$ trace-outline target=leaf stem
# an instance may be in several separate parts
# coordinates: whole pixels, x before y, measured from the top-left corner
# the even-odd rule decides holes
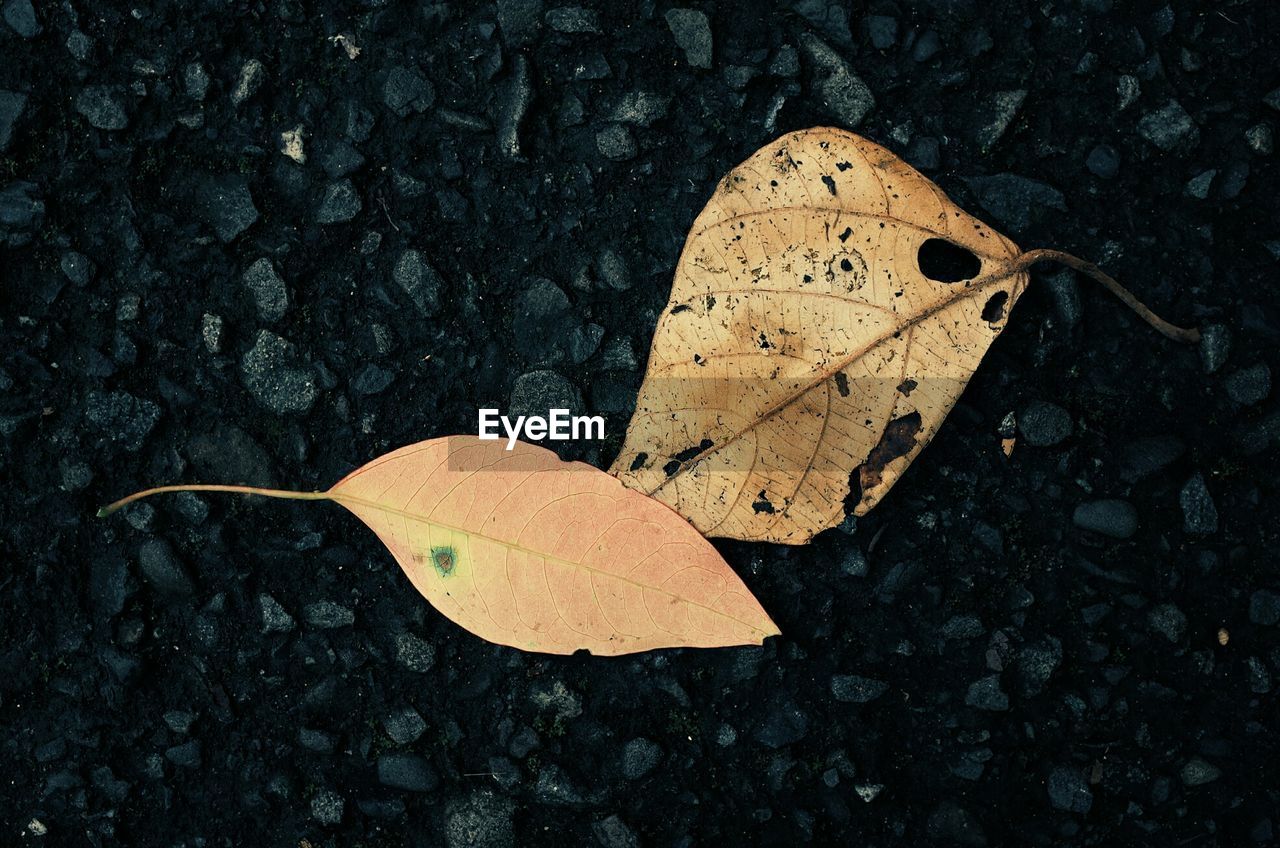
[[[177,492],[224,492],[262,496],[282,499],[305,500],[323,500],[330,499],[329,492],[302,492],[236,485],[216,485],[194,484],[192,485],[174,485],[155,487],[137,492],[110,504],[97,512],[97,518],[105,517],[133,502],[157,494]]]
[[[1061,251],[1049,249],[1035,249],[1022,254],[1014,261],[1022,271],[1041,261],[1051,261],[1065,265],[1090,277],[1099,282],[1156,330],[1171,340],[1192,344],[1199,342],[1201,335],[1199,329],[1178,327],[1159,317],[1113,278],[1101,270],[1097,265]]]

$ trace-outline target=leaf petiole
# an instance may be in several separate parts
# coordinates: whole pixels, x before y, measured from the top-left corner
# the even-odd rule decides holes
[[[328,492],[302,492],[236,485],[193,484],[191,485],[175,485],[156,487],[140,491],[118,500],[98,510],[96,515],[100,518],[108,516],[125,506],[135,501],[158,494],[178,492],[224,492],[251,495],[258,495],[281,499],[304,500],[327,500],[332,498]]]

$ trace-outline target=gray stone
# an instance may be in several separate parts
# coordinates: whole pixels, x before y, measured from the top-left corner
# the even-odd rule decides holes
[[[1238,370],[1227,377],[1224,382],[1228,396],[1235,402],[1247,406],[1259,403],[1269,396],[1271,389],[1271,373],[1268,365],[1264,361],[1250,367]]]
[[[1037,224],[1047,222],[1052,216],[1053,211],[1066,212],[1067,208],[1064,196],[1055,188],[1045,183],[1010,173],[1002,173],[989,176],[963,177],[963,181],[976,196],[980,205],[994,216],[1001,224],[1013,231],[1023,231]]]
[[[14,131],[27,101],[27,95],[19,92],[0,90],[0,153],[4,152],[8,147],[13,137]]]
[[[183,85],[188,96],[197,101],[201,101],[205,98],[211,81],[209,75],[201,64],[197,62],[191,62],[184,67],[183,74]]]
[[[592,831],[597,840],[603,848],[639,848],[639,840],[631,828],[616,815],[610,815],[606,819],[592,823]]]
[[[284,317],[288,306],[288,293],[284,282],[275,269],[271,261],[265,257],[257,260],[246,270],[242,278],[243,284],[248,288],[254,299],[261,319],[268,322],[275,322]]]
[[[165,758],[175,765],[180,767],[196,769],[202,765],[201,749],[198,740],[191,740],[185,743],[168,748],[165,752]]]
[[[676,8],[668,10],[665,19],[678,47],[684,52],[689,65],[695,68],[710,69],[712,61],[712,35],[708,19],[703,12],[693,9]]]
[[[1216,373],[1226,363],[1231,347],[1231,337],[1229,329],[1223,324],[1214,324],[1203,328],[1199,345],[1199,352],[1204,373],[1209,374]]]
[[[82,62],[87,59],[93,46],[94,40],[81,30],[74,30],[68,34],[65,43],[66,47],[73,57]]]
[[[571,414],[583,410],[583,400],[576,386],[554,371],[539,370],[524,374],[516,380],[510,396],[507,415],[513,418],[518,415],[547,415],[549,409],[561,408],[570,410]]]
[[[515,58],[511,74],[504,84],[500,105],[497,133],[499,148],[508,159],[518,160],[522,157],[519,136],[519,128],[532,102],[533,92],[527,60],[522,54]]]
[[[497,0],[497,19],[505,41],[511,46],[522,46],[530,42],[536,34],[541,25],[543,4],[541,0]]]
[[[386,786],[412,792],[430,792],[440,784],[438,776],[425,759],[418,755],[405,753],[388,753],[379,757],[376,766],[379,781]]]
[[[1100,499],[1082,503],[1077,506],[1073,514],[1073,523],[1079,528],[1117,539],[1129,539],[1138,531],[1138,517],[1136,509],[1126,501],[1115,499]]]
[[[1191,758],[1181,769],[1180,776],[1184,785],[1188,787],[1194,787],[1211,783],[1219,779],[1222,775],[1221,769],[1200,757],[1196,756]]]
[[[120,101],[118,93],[111,87],[103,85],[93,85],[81,90],[75,99],[75,109],[95,128],[114,131],[125,129],[128,125],[128,118]]]
[[[1079,769],[1071,766],[1058,766],[1052,770],[1046,783],[1051,805],[1057,809],[1082,814],[1089,813],[1093,799],[1088,783]]]
[[[422,673],[428,672],[433,667],[435,656],[435,648],[431,643],[407,632],[398,634],[395,639],[396,657],[400,665],[411,671]]]
[[[431,107],[435,98],[434,88],[418,69],[413,67],[396,66],[389,71],[382,90],[384,104],[399,117],[406,117],[411,111],[422,112]]]
[[[1186,182],[1183,192],[1188,196],[1200,200],[1204,200],[1208,198],[1213,181],[1218,172],[1215,168],[1203,171]]]
[[[364,396],[376,395],[388,388],[394,379],[394,374],[372,363],[367,363],[350,382],[351,389],[358,394]]]
[[[148,582],[161,593],[174,597],[183,597],[191,595],[194,591],[194,587],[185,569],[174,553],[171,547],[165,540],[157,538],[144,541],[139,549],[138,558],[140,570]]]
[[[614,250],[606,247],[602,249],[596,257],[595,266],[599,279],[611,289],[618,291],[624,291],[631,288],[632,283],[627,262]]]
[[[46,208],[37,185],[27,181],[14,181],[0,190],[0,246],[21,247],[31,242],[35,232],[39,230],[44,221]]]
[[[1094,147],[1090,152],[1086,160],[1086,166],[1090,172],[1102,179],[1112,179],[1119,173],[1120,159],[1118,152],[1110,145],[1103,144]]]
[[[1017,418],[1018,429],[1022,434],[1028,444],[1035,447],[1047,447],[1057,445],[1072,434],[1073,424],[1070,414],[1063,408],[1054,404],[1042,401],[1032,401]]]
[[[261,61],[252,57],[243,64],[238,75],[236,84],[232,91],[231,98],[234,105],[238,106],[250,98],[257,92],[265,78],[265,69]]]
[[[245,178],[239,175],[228,174],[207,178],[199,184],[194,198],[195,210],[205,222],[212,226],[219,239],[225,243],[231,242],[251,226],[259,217]]]
[[[888,689],[888,684],[882,681],[855,675],[845,675],[839,674],[832,677],[830,685],[831,691],[836,700],[848,703],[867,703],[875,700],[882,696]]]
[[[206,313],[202,316],[201,331],[201,336],[207,350],[211,353],[219,353],[222,348],[222,340],[224,325],[223,319],[217,315]]]
[[[1193,146],[1199,141],[1199,132],[1191,117],[1177,101],[1171,100],[1155,111],[1145,114],[1138,124],[1138,132],[1145,139],[1163,151],[1168,152]]]
[[[876,104],[870,90],[844,59],[823,41],[808,33],[801,35],[801,46],[812,66],[817,93],[827,113],[843,127],[849,129],[856,128]]]
[[[85,413],[87,421],[110,441],[120,445],[127,451],[134,452],[139,450],[159,419],[161,414],[158,406],[149,400],[139,399],[123,391],[90,392],[86,398]]]
[[[310,626],[320,629],[333,629],[350,626],[354,623],[355,616],[352,610],[334,602],[326,600],[322,600],[305,606],[303,610],[304,619]]]
[[[800,71],[799,53],[795,47],[789,44],[785,44],[778,48],[777,52],[769,64],[768,71],[772,75],[784,78],[792,78],[798,76]]]
[[[345,800],[333,790],[321,789],[314,794],[310,803],[311,817],[321,824],[330,826],[339,824],[342,820],[345,808]]]
[[[92,471],[86,463],[74,460],[68,457],[62,457],[59,461],[59,466],[61,485],[64,490],[70,492],[80,491],[87,487],[94,477]]]
[[[1274,140],[1272,128],[1267,123],[1259,123],[1250,127],[1245,133],[1246,140],[1251,150],[1259,156],[1270,156],[1274,149]]]
[[[408,295],[414,306],[422,316],[427,317],[435,314],[439,308],[439,299],[442,280],[436,271],[416,249],[410,248],[402,252],[393,267],[392,276],[397,285]]]
[[[967,690],[965,702],[967,706],[989,711],[1005,711],[1009,709],[1009,702],[1007,694],[1002,692],[999,675],[990,675],[973,682]]]
[[[622,761],[622,770],[624,777],[630,780],[636,780],[652,771],[661,760],[662,750],[655,742],[643,737],[639,737],[629,741],[624,747]]]
[[[77,286],[83,287],[91,281],[95,272],[94,263],[86,256],[73,250],[68,250],[61,255],[60,262],[60,267],[67,279]]]
[[[553,29],[559,32],[569,34],[585,34],[600,33],[598,17],[595,11],[576,6],[574,7],[561,7],[549,10],[546,14],[546,23]]]
[[[625,93],[615,104],[608,118],[614,122],[631,124],[647,128],[655,121],[665,116],[671,102],[671,97],[646,91],[633,91]]]
[[[362,202],[351,180],[343,179],[326,186],[316,213],[316,221],[321,224],[345,223],[351,221],[362,209]]]
[[[295,622],[293,618],[279,603],[275,598],[268,594],[262,592],[258,597],[258,601],[261,618],[261,630],[262,634],[291,632],[295,627]]]
[[[986,109],[987,117],[977,133],[977,140],[981,150],[987,152],[1002,138],[1017,115],[1027,96],[1027,90],[998,91],[992,95]]]
[[[445,840],[447,848],[513,848],[515,841],[513,819],[516,805],[510,799],[486,790],[473,792],[467,799],[451,801],[445,808]]]
[[[418,739],[425,731],[427,726],[425,721],[415,708],[407,705],[394,710],[383,717],[382,722],[387,735],[396,743],[400,745],[406,745]]]
[[[1185,634],[1187,623],[1187,619],[1184,613],[1175,605],[1171,603],[1164,603],[1153,608],[1148,612],[1147,619],[1148,624],[1152,630],[1162,635],[1172,643],[1180,642]]]
[[[633,158],[637,155],[638,149],[635,141],[627,127],[618,123],[612,123],[606,125],[598,131],[596,136],[597,148],[601,155],[612,161],[625,161]]]
[[[20,36],[26,39],[36,38],[43,30],[38,20],[34,9],[31,0],[5,0],[3,8],[3,17],[7,24]]]
[[[313,728],[303,727],[298,730],[298,742],[305,749],[316,753],[329,754],[336,750],[337,740],[334,735]]]
[[[1265,626],[1274,626],[1280,622],[1280,594],[1264,589],[1260,589],[1251,594],[1249,606],[1249,620],[1255,624]]]
[[[939,632],[943,639],[965,639],[974,638],[983,634],[985,630],[979,617],[971,615],[953,616],[944,624]]]
[[[172,710],[164,713],[162,717],[166,725],[175,733],[186,735],[188,733],[198,716],[195,712],[178,710]]]
[[[866,19],[866,25],[869,38],[873,47],[879,50],[888,50],[896,44],[899,26],[897,18],[886,15],[869,15]]]
[[[311,369],[297,364],[297,355],[293,344],[265,329],[259,331],[254,345],[241,359],[241,371],[244,384],[258,402],[277,415],[303,414],[310,410],[318,396],[318,389]]]
[[[1214,502],[1202,475],[1198,471],[1189,479],[1180,492],[1179,500],[1183,515],[1185,531],[1192,534],[1204,535],[1216,532],[1218,528],[1218,513]]]
[[[1046,684],[1061,663],[1063,654],[1060,641],[1052,637],[1046,637],[1046,642],[1024,646],[1018,653],[1015,663],[1021,694],[1025,697],[1032,697],[1042,692]]]

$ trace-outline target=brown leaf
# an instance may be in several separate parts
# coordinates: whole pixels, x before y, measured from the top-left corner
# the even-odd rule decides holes
[[[856,515],[871,510],[934,435],[1025,288],[1028,273],[1014,263],[1021,251],[1009,240],[959,209],[937,187],[884,148],[838,129],[816,129],[784,135],[727,174],[692,228],[678,265],[670,301],[658,322],[645,379],[623,448],[612,470],[625,483],[668,503],[706,534],[798,544],[844,519],[847,499]]]
[[[503,442],[460,436],[430,440],[402,448],[365,464],[325,492],[303,493],[235,486],[166,486],[133,495],[99,512],[103,516],[140,497],[166,491],[224,491],[340,503],[377,533],[418,591],[451,620],[487,640],[531,651],[566,654],[582,649],[604,656],[671,647],[710,647],[759,643],[779,630],[712,545],[670,508],[626,487],[604,472],[579,462],[566,463],[546,449],[519,442],[508,452]]]
[[[1195,342],[1200,334],[1165,323],[1093,264],[1053,249],[1022,252],[1010,240],[961,210],[925,177],[876,144],[841,129],[820,128],[788,134],[760,150],[726,175],[694,223],[677,266],[670,302],[658,321],[645,378],[621,453],[611,470],[626,484],[668,503],[707,535],[797,544],[875,506],[938,430],[1027,285],[1029,266],[1047,260],[1065,264],[1101,282],[1155,328],[1173,340]]]

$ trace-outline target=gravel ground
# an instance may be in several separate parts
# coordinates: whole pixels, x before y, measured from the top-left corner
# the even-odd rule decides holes
[[[1279,5],[1271,2],[916,2],[558,6],[551,0],[486,3],[102,2],[3,0],[0,27],[0,635],[0,845],[180,846],[894,844],[1273,845],[1280,822],[1276,687],[1280,667],[1277,480],[1280,200],[1273,135],[1280,118]],[[97,506],[144,485],[193,480],[321,487],[391,447],[474,428],[477,406],[527,411],[562,405],[608,417],[608,440],[561,451],[603,467],[617,451],[684,234],[721,174],[777,134],[820,123],[850,127],[902,154],[959,201],[1025,246],[1055,246],[1099,262],[1169,319],[1208,328],[1199,350],[1166,342],[1090,283],[1044,268],[932,446],[871,516],[800,549],[730,542],[719,546],[785,632],[762,648],[665,652],[615,660],[526,655],[474,639],[428,608],[370,533],[337,507],[189,495],[157,500],[102,521]]]

